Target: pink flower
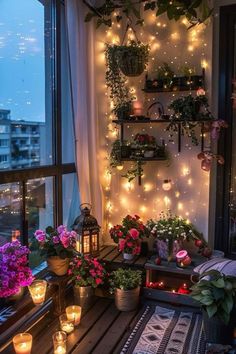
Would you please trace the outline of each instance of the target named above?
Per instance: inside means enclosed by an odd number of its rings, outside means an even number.
[[[124,250],[126,244],[126,240],[121,240],[119,243],[119,250],[122,251]]]
[[[102,283],[102,279],[98,278],[96,278],[95,281],[97,285],[100,285]]]
[[[45,242],[46,238],[46,235],[44,231],[42,230],[37,230],[34,235],[35,235],[36,238],[38,242],[42,243]]]
[[[60,237],[60,240],[64,247],[64,248],[68,248],[70,246],[70,242],[69,233],[64,231],[65,232],[61,233],[59,237]]]
[[[129,230],[129,233],[131,237],[135,240],[138,239],[139,235],[139,231],[137,229],[133,228]]]
[[[59,237],[57,236],[53,236],[53,242],[54,244],[58,244],[60,241]]]
[[[88,272],[90,273],[92,277],[96,277],[96,275],[97,275],[95,270],[93,269],[92,269]]]
[[[63,232],[67,231],[67,230],[66,226],[62,225],[61,225],[57,227],[57,230],[59,234],[63,233]]]

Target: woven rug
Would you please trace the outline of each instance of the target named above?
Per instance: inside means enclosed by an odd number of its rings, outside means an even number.
[[[152,307],[147,306],[140,319],[137,323],[133,331],[129,337],[120,354],[201,354],[205,353],[205,342],[201,314],[199,314],[161,307],[160,306]]]

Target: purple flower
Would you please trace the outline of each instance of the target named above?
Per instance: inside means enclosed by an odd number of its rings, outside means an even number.
[[[37,230],[34,234],[38,242],[43,243],[41,242],[45,242],[46,238],[46,235],[44,231],[42,230]]]
[[[59,237],[57,236],[53,236],[53,242],[54,244],[58,244],[60,241]]]
[[[69,239],[70,233],[68,232],[64,232],[60,234],[60,240],[64,247],[67,248],[70,246],[70,237]]]
[[[62,225],[61,225],[57,227],[57,230],[59,234],[60,234],[67,231],[67,230],[66,226]]]

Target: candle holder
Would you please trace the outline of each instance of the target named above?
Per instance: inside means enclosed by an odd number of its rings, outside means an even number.
[[[73,321],[74,325],[79,325],[81,317],[81,308],[80,306],[72,305],[73,306],[68,306],[66,309],[66,313],[68,320],[69,320]]]
[[[34,280],[31,285],[28,286],[32,299],[35,305],[41,305],[45,300],[46,291],[47,287],[47,282],[44,280]]]
[[[28,333],[22,333],[15,335],[13,338],[13,343],[14,349],[16,354],[29,354],[31,353],[32,343],[32,335]]]
[[[65,312],[64,314],[60,315],[59,319],[60,321],[60,326],[61,330],[67,333],[68,334],[74,331],[74,321],[69,319],[68,318]]]
[[[67,334],[63,331],[59,331],[55,333],[54,332],[53,336],[54,354],[66,354],[66,350]]]

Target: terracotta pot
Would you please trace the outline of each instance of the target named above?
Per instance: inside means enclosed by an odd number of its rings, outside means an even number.
[[[182,243],[177,241],[174,241],[170,248],[169,245],[167,241],[157,239],[156,241],[156,245],[158,253],[161,258],[165,260],[171,261],[176,259],[176,255],[182,248]],[[169,250],[171,247],[171,253]]]
[[[73,289],[74,289],[74,296],[75,304],[81,306],[83,310],[84,309],[88,309],[91,306],[93,302],[94,292],[94,288],[91,286],[84,286],[86,287],[77,286],[75,285]]]
[[[126,312],[127,311],[132,311],[136,309],[138,305],[139,301],[140,286],[136,288],[131,290],[129,290],[115,289],[115,303],[118,310]]]
[[[69,266],[69,258],[62,259],[58,256],[54,256],[47,258],[48,270],[59,276],[63,276],[63,275],[67,274],[67,273]]]
[[[133,254],[125,253],[124,251],[123,256],[124,260],[131,260],[135,257],[134,256]]]

